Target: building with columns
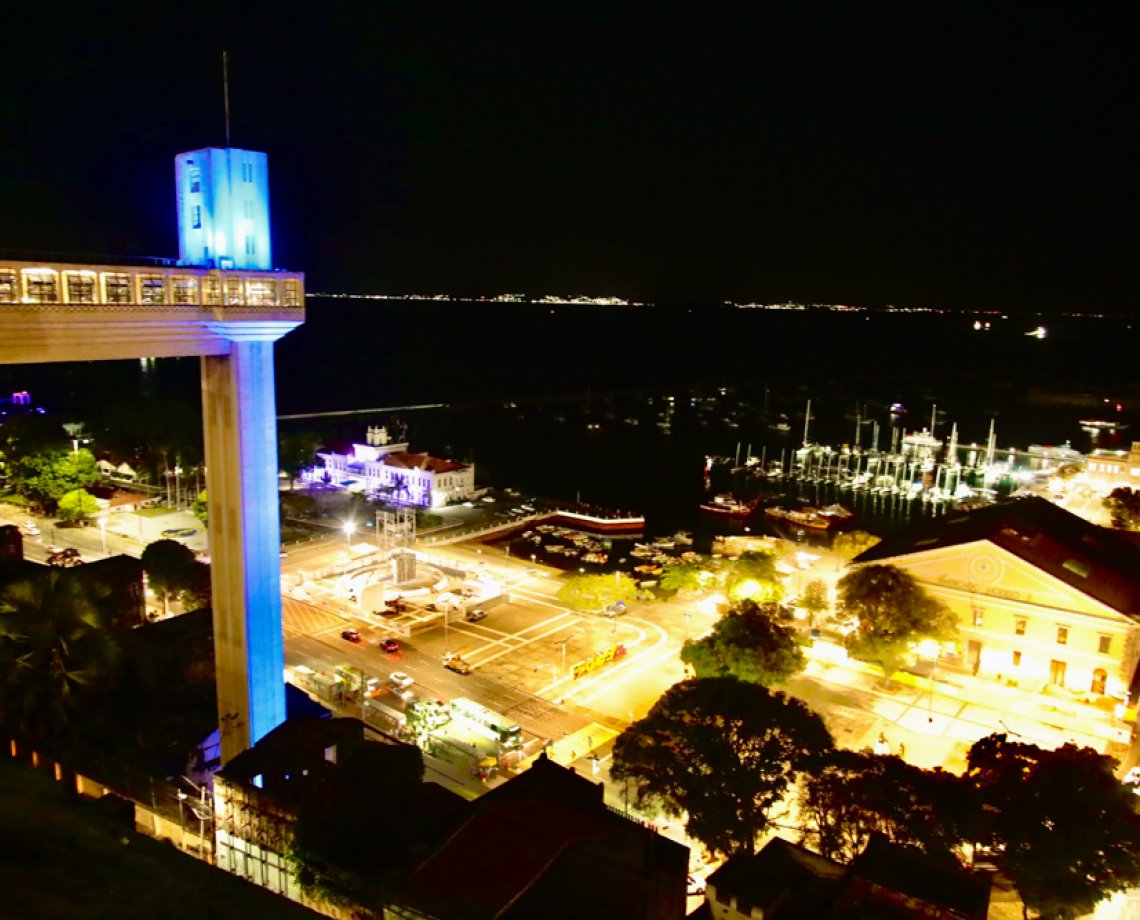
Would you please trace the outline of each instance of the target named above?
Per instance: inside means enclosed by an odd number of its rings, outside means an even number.
[[[218,699],[223,763],[252,745],[285,719],[284,661],[281,622],[280,567],[273,342],[304,322],[304,275],[269,268],[267,169],[264,153],[210,148],[179,155],[176,172],[180,219],[187,205],[201,207],[204,228],[207,215],[225,215],[223,224],[257,240],[217,252],[221,224],[213,223],[212,245],[192,234],[195,217],[179,221],[181,259],[108,260],[74,263],[53,260],[0,260],[0,363],[13,364],[200,356],[206,461]],[[208,162],[218,164],[207,183],[200,172],[193,192],[191,167]],[[248,196],[231,186],[250,176]]]
[[[464,500],[477,494],[474,465],[432,456],[426,453],[409,452],[407,442],[390,442],[386,428],[369,426],[365,444],[354,443],[349,453],[325,451],[317,453],[325,466],[308,471],[305,477],[310,481],[321,482],[384,498],[398,504],[428,508],[441,507],[451,502]]]
[[[1042,498],[1030,497],[924,522],[885,539],[856,558],[854,564],[891,564],[907,572],[930,594],[947,604],[957,617],[962,639],[952,657],[979,676],[1026,689],[1064,688],[1081,699],[1125,701],[1132,690],[1140,654],[1140,547],[1115,532],[1096,526]]]

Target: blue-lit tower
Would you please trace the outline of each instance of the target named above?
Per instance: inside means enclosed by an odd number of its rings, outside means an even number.
[[[224,269],[273,269],[270,230],[268,163],[266,153],[235,148],[208,147],[175,156],[177,212],[180,260],[183,264]]]

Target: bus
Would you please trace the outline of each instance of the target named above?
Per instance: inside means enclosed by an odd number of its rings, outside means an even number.
[[[521,727],[503,716],[467,698],[458,697],[450,700],[450,707],[453,717],[461,718],[504,747],[510,749],[518,747],[521,743]]]

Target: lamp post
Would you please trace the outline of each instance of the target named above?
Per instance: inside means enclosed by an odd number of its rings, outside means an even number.
[[[356,529],[354,521],[350,520],[344,523],[342,528],[345,534],[346,540],[346,546],[351,546],[351,538]]]
[[[566,663],[567,645],[572,637],[568,637],[561,640],[556,640],[554,644],[561,645],[561,661],[562,673],[566,674]]]

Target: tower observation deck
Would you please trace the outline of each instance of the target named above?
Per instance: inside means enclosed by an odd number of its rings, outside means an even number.
[[[227,256],[216,258],[182,244],[183,260],[155,260],[148,264],[0,260],[0,363],[9,364],[200,356],[218,697],[223,763],[231,759],[285,720],[283,637],[281,627],[280,561],[273,342],[304,322],[304,274],[254,267],[268,250],[267,201],[265,227],[256,230],[258,242],[245,242],[251,258]],[[245,162],[256,162],[264,175],[265,155],[245,156],[248,151],[221,151],[235,156],[240,181]],[[177,182],[191,182],[191,171],[179,163]],[[178,157],[196,159],[215,148]],[[209,199],[189,207],[215,207]],[[251,213],[239,200],[237,214]]]

